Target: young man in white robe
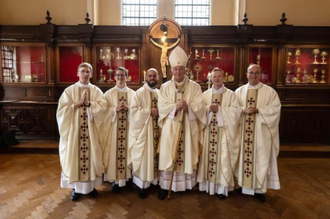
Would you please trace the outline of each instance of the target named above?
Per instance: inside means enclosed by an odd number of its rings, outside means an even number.
[[[249,195],[254,195],[261,202],[265,202],[265,195],[267,188],[276,189],[280,189],[280,185],[277,166],[277,157],[279,153],[279,132],[278,127],[280,118],[281,104],[278,95],[274,89],[260,82],[261,73],[261,69],[259,65],[253,64],[248,67],[246,75],[248,80],[247,84],[239,88],[235,91],[240,105],[244,113],[240,131],[241,131],[240,137],[241,145],[239,161],[237,170],[239,187],[241,187],[237,192]]]
[[[99,135],[106,105],[102,91],[97,87],[89,82],[92,76],[93,68],[89,63],[81,63],[78,68],[78,73],[79,81],[65,89],[60,98],[58,103],[57,118],[60,136],[59,150],[61,169],[62,167],[61,184],[61,188],[72,188],[73,190],[70,199],[74,201],[78,200],[82,194],[90,194],[93,198],[98,195],[96,187],[102,184],[102,150],[100,142]]]
[[[226,199],[229,191],[233,191],[234,185],[234,176],[235,166],[239,153],[238,126],[241,115],[241,110],[234,92],[226,88],[223,83],[224,79],[224,71],[216,67],[213,70],[210,77],[213,85],[210,89],[206,90],[203,94],[206,106],[207,120],[207,125],[203,132],[203,151],[200,159],[198,173],[199,191],[205,191],[211,195],[218,194],[220,199]]]
[[[158,125],[158,95],[159,91],[156,86],[159,80],[158,70],[150,67],[145,76],[145,82],[144,86],[137,90],[131,101],[130,108],[129,144],[129,152],[131,156],[132,165],[133,181],[140,189],[138,194],[141,199],[143,199],[147,197],[146,189],[152,184],[157,186],[159,177],[158,162],[158,155],[157,150],[159,141],[160,133]]]
[[[173,77],[171,80],[163,84],[160,89],[158,104],[159,110],[159,125],[162,129],[160,145],[159,163],[160,177],[160,185],[161,189],[158,194],[158,198],[162,200],[166,198],[169,189],[175,192],[180,191],[184,191],[188,189],[192,189],[197,183],[196,174],[200,150],[199,143],[199,132],[205,127],[206,119],[205,105],[200,85],[185,77],[187,60],[187,56],[184,50],[177,46],[170,55],[169,60]],[[173,170],[174,174],[172,187],[170,189],[171,177]],[[176,132],[179,137],[178,142],[174,142]]]
[[[126,68],[120,67],[115,70],[116,86],[108,90],[104,95],[104,97],[107,103],[107,109],[104,117],[102,143],[104,149],[103,154],[103,162],[105,169],[104,179],[112,183],[112,193],[119,193],[119,187],[125,187],[130,191],[132,188],[132,176],[130,164],[130,155],[128,151],[128,133],[130,120],[129,113],[129,108],[130,102],[135,92],[131,89],[127,87],[126,83],[128,74]]]

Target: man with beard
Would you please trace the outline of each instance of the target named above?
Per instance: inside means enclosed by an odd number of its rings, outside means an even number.
[[[104,148],[103,161],[105,168],[105,174],[104,178],[110,182],[112,182],[112,193],[119,193],[119,187],[126,186],[127,190],[132,190],[132,180],[131,169],[128,164],[130,163],[130,155],[128,152],[128,133],[130,121],[129,114],[129,105],[132,97],[135,92],[126,86],[127,76],[127,70],[123,67],[118,67],[115,71],[116,86],[107,91],[104,95],[105,99],[107,102],[107,109],[104,120],[103,135],[103,144]]]
[[[188,58],[185,52],[182,48],[177,46],[172,52],[169,58],[173,79],[163,84],[160,89],[158,107],[159,105],[159,125],[162,129],[160,145],[159,163],[160,177],[160,185],[161,189],[158,194],[158,198],[161,200],[165,199],[168,194],[168,188],[175,192],[191,189],[197,184],[196,177],[198,159],[200,150],[199,145],[199,132],[203,129],[206,122],[206,116],[205,105],[200,85],[193,81],[185,77],[186,70],[186,66]],[[172,172],[174,172],[172,188],[169,188],[171,184]],[[174,136],[178,136],[178,141],[174,143]]]
[[[93,72],[93,67],[88,63],[81,63],[78,67],[78,73],[79,81],[65,89],[60,98],[58,103],[57,118],[60,136],[59,150],[61,169],[62,167],[61,188],[72,188],[73,190],[70,199],[74,201],[78,200],[82,194],[88,194],[95,198],[98,194],[96,187],[102,184],[102,150],[99,139],[104,112],[106,108],[106,102],[103,98],[102,91],[97,87],[89,82]]]
[[[158,185],[158,157],[157,150],[160,133],[158,125],[158,95],[159,91],[156,87],[159,79],[158,71],[151,67],[146,74],[146,83],[144,86],[137,90],[132,99],[130,106],[130,121],[129,151],[132,159],[133,177],[133,182],[140,188],[139,192],[139,196],[142,200],[147,197],[146,190],[151,184]]]

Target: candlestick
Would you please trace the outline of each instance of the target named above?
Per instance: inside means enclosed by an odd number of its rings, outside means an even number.
[[[208,82],[207,80],[208,85],[208,89],[210,89],[210,86],[211,82],[210,81],[211,75],[210,71],[207,76],[207,78]]]
[[[146,71],[144,71],[144,80],[143,82],[145,85],[146,81]]]

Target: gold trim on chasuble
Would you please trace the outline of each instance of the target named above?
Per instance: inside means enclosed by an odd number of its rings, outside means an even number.
[[[243,173],[242,181],[243,185],[242,186],[246,188],[253,188],[254,182],[254,166],[253,164],[254,150],[255,122],[256,114],[251,114],[253,115],[245,115],[244,128],[244,138],[243,159],[244,163],[243,164]],[[248,89],[247,95],[246,106],[249,107],[256,107],[257,102],[258,90],[259,89]]]
[[[126,179],[127,159],[127,141],[128,143],[127,134],[128,133],[127,126],[128,128],[127,119],[127,111],[123,110],[121,110],[117,112],[117,132],[116,153],[116,179],[120,180],[121,179]],[[124,101],[127,106],[127,92],[117,92],[118,106],[121,101]]]
[[[88,107],[84,104],[83,104],[78,108],[79,112],[79,157],[79,176],[78,181],[89,181],[90,179],[90,143],[88,122],[87,109]],[[85,88],[81,87],[79,89],[79,97],[80,97],[83,91],[87,89],[88,94],[88,98],[90,96],[90,92],[89,88]]]
[[[218,146],[220,146],[221,142],[220,135],[220,127],[218,127],[217,114],[218,113],[213,113],[213,114],[209,128],[209,140],[208,145],[207,164],[208,168],[207,169],[207,179],[209,182],[216,183],[216,179],[218,178],[217,173],[217,169],[219,165],[220,167],[219,162],[220,162],[218,158],[222,156],[218,154],[221,152]],[[221,107],[222,98],[222,94],[218,93],[220,94],[212,94],[212,104],[217,104]]]
[[[184,149],[185,145],[185,134],[184,132],[185,128],[185,124],[184,119],[185,121],[185,116],[183,116],[180,134],[177,150],[177,164],[176,171],[179,172],[184,172],[184,166],[185,162],[184,161],[185,157],[185,153]],[[176,85],[177,90],[175,98],[176,100],[176,102],[181,100],[183,99],[184,91],[188,83],[186,82],[185,81],[184,85],[178,86],[180,85]],[[179,112],[176,112],[176,116],[179,117]]]
[[[159,141],[159,130],[158,121],[158,117],[154,117],[153,120],[153,149],[154,161],[154,178],[157,178],[158,176],[158,165],[159,155],[157,152],[158,145]],[[156,92],[150,92],[151,102],[151,108],[157,108],[158,110],[158,96]]]

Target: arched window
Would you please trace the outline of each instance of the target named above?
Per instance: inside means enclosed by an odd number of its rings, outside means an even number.
[[[175,0],[175,21],[184,26],[205,26],[210,25],[210,0]]]
[[[157,0],[122,0],[122,25],[133,26],[148,26],[154,21],[157,19]]]

